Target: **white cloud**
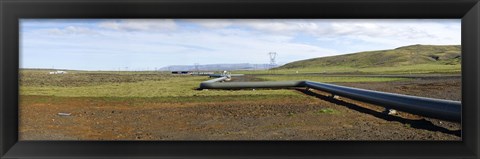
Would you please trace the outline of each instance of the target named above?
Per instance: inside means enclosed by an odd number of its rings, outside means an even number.
[[[256,19],[243,19],[241,20],[196,20],[192,22],[200,23],[203,27],[206,22],[214,24],[217,23],[228,23],[228,26],[239,26],[251,29],[259,34],[269,34],[293,36],[297,34],[305,34],[319,38],[334,38],[339,39],[346,38],[360,40],[371,40],[366,42],[380,42],[384,40],[381,44],[395,45],[401,41],[422,44],[460,44],[460,32],[459,25],[460,20],[426,20],[404,19],[383,19],[378,20],[372,19],[332,19],[313,19],[309,20],[287,19],[280,20]],[[444,25],[445,21],[450,22],[456,22],[452,25]],[[216,28],[222,28],[223,25],[216,25]]]
[[[326,28],[323,28],[322,24],[318,22],[317,24],[315,20],[300,20],[294,19],[284,20],[252,19],[248,19],[244,20],[238,20],[236,21],[238,25],[242,26],[263,32],[281,34],[286,35],[290,35],[298,33],[318,33],[326,31]]]
[[[40,29],[39,31],[41,31],[38,33],[46,32],[50,35],[55,35],[59,36],[64,35],[96,35],[100,33],[96,31],[89,28],[84,27],[72,26],[68,26],[64,28]]]
[[[189,20],[184,20],[186,21],[197,24],[198,25],[208,28],[214,29],[218,29],[227,27],[233,25],[232,21],[231,20],[221,19],[187,19]]]
[[[166,31],[175,30],[177,27],[176,23],[171,19],[129,19],[125,20],[122,20],[108,21],[100,23],[99,26],[100,27],[105,29],[109,29],[123,31]]]
[[[390,47],[396,47],[415,44],[428,44],[445,45],[460,44],[461,42],[460,29],[453,29],[443,24],[436,22],[425,22],[419,23],[419,21],[410,21],[390,22],[385,22],[379,23],[368,25],[370,26],[364,25],[342,23],[341,25],[335,25],[336,32],[329,36],[339,39],[346,39],[363,42],[361,44],[370,43],[371,45],[376,44],[380,46]]]

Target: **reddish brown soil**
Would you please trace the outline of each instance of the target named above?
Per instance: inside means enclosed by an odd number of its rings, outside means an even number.
[[[457,76],[458,77],[445,77],[423,78],[413,78],[410,80],[405,81],[387,82],[376,82],[374,83],[370,82],[348,83],[336,83],[336,84],[353,87],[380,91],[387,92],[397,93],[410,95],[427,97],[452,100],[461,101],[461,77]]]
[[[384,108],[343,98],[337,99],[330,98],[327,94],[320,92],[312,92],[301,89],[291,91],[309,96],[308,100],[301,100],[288,98],[280,99],[267,99],[259,101],[200,103],[163,103],[151,101],[138,106],[131,106],[125,102],[106,102],[100,98],[70,98],[35,96],[21,96],[20,114],[20,140],[460,140],[460,124],[425,118],[401,112],[394,116],[382,113]],[[347,83],[339,84],[384,91],[448,99],[460,99],[460,78],[434,80],[430,79],[419,79],[412,82]],[[331,108],[337,113],[323,113],[318,110]],[[58,116],[58,112],[69,112],[72,116]]]

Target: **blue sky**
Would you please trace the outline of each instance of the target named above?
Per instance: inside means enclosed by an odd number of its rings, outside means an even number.
[[[408,20],[380,19],[376,20],[370,19],[242,19],[21,19],[20,24],[20,68],[44,68],[92,70],[151,70],[171,65],[183,65],[225,63],[269,63],[268,52],[277,52],[277,63],[282,64],[293,61],[317,57],[330,56],[363,51],[389,49],[407,45],[420,44],[443,45],[461,45],[461,19],[412,19]]]

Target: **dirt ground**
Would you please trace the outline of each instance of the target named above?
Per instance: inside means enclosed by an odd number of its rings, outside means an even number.
[[[257,101],[202,103],[166,103],[150,102],[144,103],[140,106],[130,106],[124,102],[107,102],[99,98],[80,97],[76,98],[36,96],[20,96],[21,104],[19,111],[20,119],[19,124],[20,140],[461,140],[461,124],[425,118],[401,112],[397,115],[388,115],[381,112],[385,109],[378,106],[362,103],[344,98],[336,99],[329,97],[326,93],[301,89],[292,89],[291,91],[308,96],[308,100],[291,98],[273,99],[268,99]],[[417,78],[412,81],[380,82],[370,83],[336,83],[343,85],[382,91],[455,100],[461,100],[461,77],[447,77],[445,78]],[[59,116],[58,112],[69,112],[71,116]],[[55,102],[27,102],[29,101],[57,101]]]

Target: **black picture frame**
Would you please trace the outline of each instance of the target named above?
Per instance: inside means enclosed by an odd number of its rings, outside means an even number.
[[[479,158],[480,151],[479,144],[479,114],[480,52],[479,47],[480,41],[480,5],[478,0],[298,0],[180,0],[126,0],[122,1],[100,0],[0,0],[0,34],[1,38],[0,49],[0,158],[227,158],[365,158]],[[462,141],[272,141],[18,141],[18,88],[19,44],[19,18],[355,18],[405,19],[412,18],[439,19],[446,18],[462,18]]]

